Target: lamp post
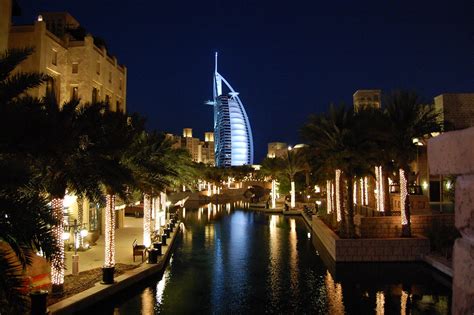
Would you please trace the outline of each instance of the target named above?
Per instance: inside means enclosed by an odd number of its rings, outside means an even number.
[[[87,237],[88,233],[87,229],[83,228],[81,224],[77,224],[77,219],[75,219],[74,224],[67,227],[67,231],[65,230],[63,234],[63,240],[67,240],[70,238],[70,234],[71,228],[74,236],[73,240],[74,254],[72,257],[72,274],[76,276],[79,272],[79,257],[77,251],[80,246],[82,238]]]

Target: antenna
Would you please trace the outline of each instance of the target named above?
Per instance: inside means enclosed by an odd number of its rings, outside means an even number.
[[[215,73],[217,73],[217,64],[218,52],[215,52]]]

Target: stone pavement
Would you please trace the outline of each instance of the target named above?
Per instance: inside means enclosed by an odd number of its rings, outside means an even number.
[[[116,238],[115,242],[116,250],[115,257],[116,263],[131,264],[135,264],[137,265],[141,263],[141,257],[136,257],[133,263],[132,244],[136,238],[139,244],[141,244],[143,240],[143,218],[125,217],[124,222],[124,227],[116,230],[115,233]],[[104,238],[102,234],[91,249],[82,252],[78,252],[79,258],[79,272],[101,267],[103,266],[104,260]],[[66,259],[66,268],[65,275],[68,275],[72,273],[72,259],[73,251],[68,251],[65,253]]]

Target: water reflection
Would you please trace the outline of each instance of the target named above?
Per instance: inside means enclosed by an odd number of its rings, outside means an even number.
[[[307,238],[308,228],[300,218],[238,210],[239,204],[209,204],[197,209],[186,207],[184,220],[186,228],[176,242],[172,263],[161,278],[132,297],[126,296],[122,299],[115,299],[109,307],[109,314],[118,306],[121,314],[179,313],[183,314],[206,313],[285,313],[346,314],[449,314],[451,290],[431,274],[432,270],[421,264],[355,264],[325,265],[316,251],[322,252],[321,248],[312,246],[316,237]]]

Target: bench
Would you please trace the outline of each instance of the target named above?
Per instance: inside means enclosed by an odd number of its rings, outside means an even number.
[[[135,257],[137,256],[141,256],[142,258],[142,262],[143,262],[145,257],[146,249],[145,245],[139,245],[136,239],[133,242],[132,246],[133,248],[133,260],[135,263]]]

